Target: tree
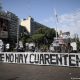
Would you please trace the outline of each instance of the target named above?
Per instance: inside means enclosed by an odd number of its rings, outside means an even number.
[[[42,45],[44,40],[44,36],[46,35],[42,34],[35,34],[31,36],[33,37],[32,38],[33,42],[35,42],[37,47],[41,47],[39,46]]]
[[[45,35],[43,34],[36,34],[32,35],[32,38],[34,42],[39,42],[43,40]]]
[[[49,45],[50,44],[53,42],[54,38],[56,35],[56,31],[53,29],[48,29],[47,31],[46,29],[45,35]]]
[[[37,30],[34,35],[32,35],[33,42],[34,41],[36,42],[40,45],[38,46],[46,45],[46,48],[48,46],[49,47],[52,42],[53,42],[54,38],[56,35],[56,31],[54,29],[48,28],[41,28]]]
[[[54,38],[56,35],[56,31],[52,28],[53,29],[49,28],[41,28],[37,30],[36,33],[37,34],[44,34],[45,35],[44,38],[44,42],[47,44],[51,44],[53,42]]]
[[[28,35],[24,35],[22,39],[24,43],[29,42],[29,43],[32,42],[36,43],[36,45],[38,48],[42,48],[46,50],[48,47],[49,49],[50,44],[53,42],[55,35],[56,37],[56,33],[55,29],[51,28],[53,29],[49,28],[39,28],[34,34],[30,35],[26,36]]]
[[[30,40],[30,35],[25,35],[25,34],[21,37],[21,41],[22,41],[24,45],[26,43],[29,38]]]

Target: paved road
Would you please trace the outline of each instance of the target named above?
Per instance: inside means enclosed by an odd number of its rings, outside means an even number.
[[[80,68],[76,68],[62,67],[47,66],[43,66],[31,65],[17,64],[2,64],[4,63],[0,64],[0,80],[79,80],[80,78]]]

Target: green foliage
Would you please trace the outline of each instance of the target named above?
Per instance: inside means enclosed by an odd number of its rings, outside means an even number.
[[[27,37],[26,42],[31,43],[29,42],[33,42],[32,38],[30,38],[32,37],[28,38]]]
[[[43,40],[45,35],[43,34],[36,34],[32,35],[32,38],[33,42],[39,42]]]
[[[25,44],[27,39],[31,38],[30,37],[29,35],[23,35],[21,39],[21,41]]]
[[[56,31],[54,29],[48,28],[39,28],[35,33],[30,36],[31,35],[27,36],[23,36],[23,38],[22,38],[24,43],[27,42],[35,42],[38,48],[42,48],[46,50],[47,48],[48,50],[49,45],[53,42],[54,38],[56,35]]]
[[[32,35],[32,37],[33,41],[38,43],[38,47],[39,46],[47,45],[45,46],[49,47],[49,45],[53,42],[54,38],[56,35],[56,31],[54,29],[48,28],[41,28],[39,29],[35,32],[36,33]]]
[[[56,34],[54,33],[56,33],[54,29],[48,29],[46,32],[46,38],[49,44],[53,42],[51,41],[53,41]]]

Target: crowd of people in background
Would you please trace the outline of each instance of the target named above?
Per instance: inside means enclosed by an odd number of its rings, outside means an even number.
[[[34,43],[26,43],[24,46],[21,42],[18,46],[16,44],[15,46],[11,51],[10,46],[10,44],[9,43],[5,44],[0,40],[0,52],[54,52],[65,53],[69,53],[76,52],[78,51],[73,51],[73,48],[70,44],[69,42],[67,45],[62,44],[64,45],[54,47],[50,45],[50,47],[48,48],[38,48],[37,45],[36,47]]]

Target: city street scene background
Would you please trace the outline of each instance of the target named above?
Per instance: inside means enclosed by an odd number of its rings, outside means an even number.
[[[10,0],[0,0],[0,80],[72,80],[79,80],[80,78],[80,68],[71,67],[47,66],[32,65],[25,64],[14,64],[2,63],[3,59],[3,57],[2,53],[9,52],[14,52],[12,53],[19,52],[41,52],[43,55],[43,52],[47,53],[48,52],[53,54],[58,53],[66,53],[70,55],[70,53],[74,53],[74,55],[79,54],[80,52],[80,11],[80,1],[78,0],[33,0],[16,0],[18,1]],[[80,62],[78,58],[78,63]],[[76,62],[77,64],[77,61]]]
[[[0,4],[0,51],[3,52],[23,52],[30,51],[35,52],[33,51],[40,52],[66,52],[64,53],[71,52],[79,52],[80,50],[80,40],[79,25],[80,17],[79,13],[80,13],[79,9],[77,10],[76,11],[77,6],[79,8],[77,4],[78,4],[77,2],[75,3],[76,5],[74,5],[75,0],[74,1],[73,3],[69,2],[70,6],[74,7],[75,6],[75,8],[71,8],[75,10],[73,11],[74,10],[69,11],[69,12],[71,16],[70,18],[67,14],[66,16],[66,14],[62,16],[63,15],[59,15],[58,11],[55,7],[58,5],[52,7],[52,3],[51,2],[56,3],[53,5],[58,4],[59,4],[59,2],[53,1],[48,2],[50,1],[47,0],[47,3],[49,2],[49,5],[45,4],[43,5],[42,3],[43,8],[45,8],[44,6],[46,6],[46,8],[48,8],[52,9],[52,12],[48,14],[51,14],[52,17],[51,20],[47,19],[45,21],[41,22],[42,21],[37,21],[36,18],[37,17],[38,19],[37,13],[38,14],[43,17],[44,13],[44,10],[42,10],[42,14],[35,12],[39,9],[35,10],[35,6],[34,5],[39,2],[38,1],[34,1],[37,3],[35,3],[32,1],[26,0],[26,5],[28,5],[24,11],[25,11],[25,15],[24,15],[22,11],[24,6],[22,5],[21,9],[20,6],[17,4],[15,5],[19,7],[11,6],[13,5],[8,6],[8,4],[12,3],[11,1],[7,3],[5,3],[5,0],[2,0]],[[32,14],[31,10],[27,10],[29,5],[33,10],[34,10]],[[20,9],[21,13],[19,13],[15,12],[16,9]],[[23,15],[28,17],[21,19]],[[62,0],[62,4],[66,4],[64,2],[66,1]],[[3,9],[7,7],[10,10]],[[48,13],[46,11],[45,14],[46,14]],[[37,7],[41,7],[40,5]],[[33,15],[35,13],[37,15]],[[31,7],[34,6],[34,8]],[[23,1],[19,2],[20,3]],[[28,15],[29,12],[29,17]],[[43,0],[42,2],[44,2]],[[14,1],[13,3],[15,3]],[[50,5],[51,3],[51,7]],[[37,16],[35,17],[33,16]],[[17,2],[18,4],[18,1]],[[40,12],[40,9],[39,10]],[[73,13],[70,13],[71,12]],[[48,23],[50,24],[47,24]]]

